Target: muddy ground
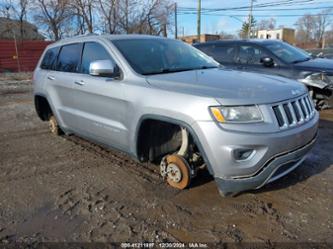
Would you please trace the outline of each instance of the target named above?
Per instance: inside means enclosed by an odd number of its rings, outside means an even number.
[[[259,190],[245,193],[233,198],[222,198],[218,193],[215,183],[206,172],[201,172],[199,178],[195,179],[189,189],[178,191],[167,186],[159,177],[156,169],[153,165],[139,164],[120,152],[108,151],[74,136],[54,137],[48,131],[48,125],[38,119],[33,107],[31,81],[26,77],[1,75],[0,80],[0,241],[4,243],[14,241],[30,242],[39,241],[101,241],[132,241],[235,242],[245,242],[252,241],[269,243],[274,241],[309,242],[333,242],[333,111],[326,111],[322,116],[318,141],[314,149],[302,166],[287,176]]]

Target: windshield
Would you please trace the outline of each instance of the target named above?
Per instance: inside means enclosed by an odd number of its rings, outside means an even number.
[[[178,72],[183,71],[200,69],[215,68],[219,66],[219,64],[209,57],[191,46],[180,41],[168,39],[155,39],[134,39],[114,40],[112,41],[119,51],[120,51],[131,66],[137,73],[144,75]]]
[[[296,63],[306,61],[311,59],[312,58],[308,54],[301,50],[286,43],[278,42],[280,43],[269,43],[264,46],[268,49],[275,55],[282,60],[287,63]]]

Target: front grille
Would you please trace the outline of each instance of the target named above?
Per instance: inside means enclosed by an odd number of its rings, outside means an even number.
[[[313,117],[315,113],[315,109],[310,98],[306,95],[299,98],[288,101],[272,106],[273,111],[277,120],[278,124],[281,129],[286,129],[290,127],[293,127],[308,121]]]

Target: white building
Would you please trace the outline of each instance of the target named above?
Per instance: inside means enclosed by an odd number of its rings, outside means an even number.
[[[257,38],[262,39],[276,39],[281,40],[287,42],[291,44],[295,44],[295,30],[290,28],[281,28],[283,29],[271,30],[259,30],[257,34]]]

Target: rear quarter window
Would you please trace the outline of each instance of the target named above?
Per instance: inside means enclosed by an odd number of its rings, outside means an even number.
[[[58,58],[56,69],[57,71],[70,72],[78,72],[79,70],[80,61],[82,48],[82,44],[77,43],[75,44],[64,45],[61,49]]]
[[[54,47],[56,48],[51,48],[47,50],[45,54],[41,63],[40,68],[47,70],[51,70],[54,69],[54,68],[56,61],[59,50],[59,47]]]

